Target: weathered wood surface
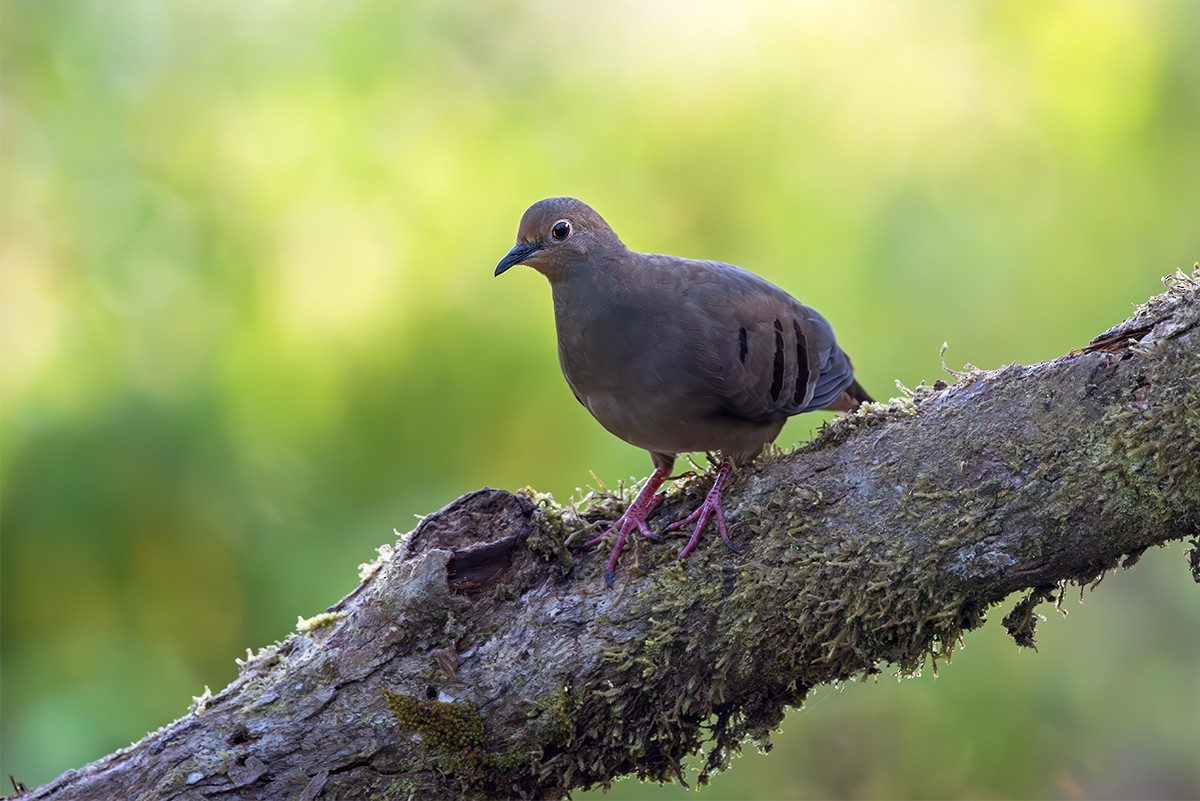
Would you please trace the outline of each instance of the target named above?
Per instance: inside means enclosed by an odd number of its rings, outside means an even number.
[[[1088,347],[1045,363],[961,374],[953,386],[925,389],[834,423],[813,444],[742,473],[726,494],[729,523],[742,553],[732,554],[713,536],[684,564],[674,560],[680,543],[644,544],[626,554],[612,591],[602,581],[604,549],[585,553],[570,549],[620,508],[621,498],[594,498],[582,514],[544,498],[485,489],[464,496],[425,520],[396,549],[385,548],[358,588],[326,617],[247,661],[237,679],[182,718],[128,747],[21,796],[32,799],[183,799],[552,798],[629,773],[670,779],[686,755],[701,751],[715,771],[744,738],[763,738],[816,685],[875,671],[886,662],[911,671],[947,652],[994,605],[1016,590],[1031,592],[1004,620],[1019,643],[1032,643],[1033,606],[1066,582],[1087,582],[1147,548],[1200,534],[1200,294],[1196,276],[1177,274],[1160,295]],[[671,519],[700,498],[703,480],[688,482],[664,504],[659,520]]]

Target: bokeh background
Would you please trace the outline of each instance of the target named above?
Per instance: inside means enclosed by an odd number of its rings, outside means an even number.
[[[2,492],[2,772],[33,786],[128,743],[185,712],[190,698],[234,678],[234,658],[280,637],[354,587],[357,566],[420,516],[481,485],[546,489],[564,499],[597,476],[608,485],[650,471],[647,455],[606,435],[573,400],[557,370],[548,287],[529,269],[491,278],[526,205],[547,195],[573,194],[595,205],[632,248],[727,260],[756,270],[827,314],[873,394],[941,377],[939,346],[952,366],[1044,361],[1088,341],[1199,256],[1200,4],[1189,2],[604,2],[231,2],[227,0],[3,0],[0,55],[2,147],[0,488]],[[1200,797],[1200,599],[1177,546],[1148,554],[1134,570],[1109,576],[1096,592],[1077,593],[1039,629],[1040,652],[1018,651],[1002,634],[999,608],[939,675],[823,688],[787,719],[770,756],[748,755],[699,794],[704,798]],[[689,790],[619,781],[609,798],[678,798]],[[792,421],[780,442],[805,440],[820,419]]]

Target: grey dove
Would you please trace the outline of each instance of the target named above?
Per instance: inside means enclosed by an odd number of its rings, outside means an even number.
[[[690,555],[712,517],[723,541],[732,549],[722,507],[722,491],[737,466],[751,462],[778,435],[789,416],[820,409],[848,412],[872,398],[855,381],[851,361],[837,344],[831,326],[820,314],[755,274],[729,264],[630,251],[595,210],[574,198],[550,198],[533,204],[521,218],[516,243],[495,268],[496,276],[521,263],[545,275],[551,286],[561,368],[574,395],[610,433],[649,452],[655,469],[625,513],[602,535],[586,543],[589,547],[616,535],[604,574],[609,587],[628,536],[635,531],[657,541],[646,520],[664,497],[657,491],[669,476],[677,455],[684,452],[719,452],[722,458],[713,486],[693,513],[667,526],[667,531],[695,525],[680,558]]]

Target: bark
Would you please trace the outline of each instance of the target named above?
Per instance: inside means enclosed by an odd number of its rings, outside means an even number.
[[[713,535],[685,563],[676,560],[679,543],[640,543],[626,552],[612,590],[602,580],[605,552],[574,549],[629,500],[599,493],[566,507],[542,495],[483,489],[463,496],[422,523],[363,572],[362,585],[329,611],[246,661],[237,679],[216,695],[196,700],[191,713],[130,746],[28,793],[35,799],[179,799],[554,798],[629,773],[656,780],[680,779],[683,758],[703,752],[707,772],[721,770],[742,741],[764,739],[813,686],[877,672],[885,662],[909,672],[948,656],[964,632],[983,623],[985,611],[1017,590],[1029,593],[1003,620],[1019,644],[1033,645],[1034,607],[1072,583],[1091,583],[1118,564],[1131,565],[1146,548],[1200,534],[1200,273],[1167,278],[1168,290],[1088,346],[1047,363],[959,373],[952,387],[939,383],[833,422],[810,444],[741,472],[725,494],[729,523],[740,553],[731,553]],[[707,483],[700,477],[672,492],[659,515],[671,520],[699,501]]]

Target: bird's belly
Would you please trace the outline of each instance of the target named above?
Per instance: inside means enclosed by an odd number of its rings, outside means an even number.
[[[778,434],[783,422],[755,422],[729,414],[722,401],[721,360],[704,336],[694,331],[669,329],[663,334],[661,321],[635,320],[613,325],[609,314],[597,324],[576,320],[570,327],[559,322],[559,357],[565,378],[580,401],[609,432],[634,445],[656,453],[672,454],[687,452],[721,451],[735,458],[755,455]],[[636,334],[650,329],[654,334]]]
[[[784,422],[758,423],[721,416],[707,410],[697,410],[686,400],[642,397],[633,402],[618,393],[591,393],[582,400],[591,413],[607,430],[629,443],[652,452],[674,454],[686,452],[720,451],[740,461],[756,456],[764,444],[774,439],[780,431]]]
[[[636,446],[657,452],[674,453],[700,449],[700,443],[695,428],[688,420],[649,397],[641,397],[636,399],[622,398],[617,393],[590,393],[584,400],[585,405],[596,419],[613,434]]]

